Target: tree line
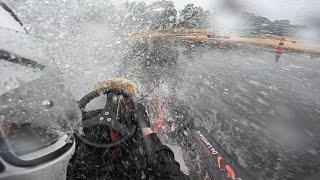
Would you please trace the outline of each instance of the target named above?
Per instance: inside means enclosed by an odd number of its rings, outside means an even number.
[[[88,8],[88,14],[94,17],[99,16],[108,17],[108,24],[112,25],[116,28],[116,32],[120,33],[124,31],[128,32],[132,32],[132,30],[147,30],[151,29],[164,30],[168,30],[176,28],[213,28],[212,23],[214,20],[214,12],[211,12],[193,4],[187,4],[182,10],[178,11],[175,7],[173,2],[169,0],[159,0],[147,5],[145,2],[127,2],[118,6],[116,6],[111,3],[107,6],[101,6],[93,8]],[[242,15],[243,19],[247,22],[248,26],[243,30],[249,34],[267,34],[288,35],[292,35],[305,27],[291,24],[289,20],[280,20],[272,21],[264,17],[255,15],[256,14],[244,12]],[[96,11],[96,8],[103,8],[101,7],[109,9],[106,11]],[[100,12],[108,12],[104,15],[100,14]]]
[[[292,36],[307,27],[304,26],[293,24],[288,20],[278,20],[272,21],[264,17],[255,15],[256,14],[244,12],[242,15],[243,19],[247,22],[248,22],[248,26],[246,30],[248,34],[270,34],[279,35]]]
[[[205,10],[201,7],[193,4],[187,4],[182,10],[178,11],[176,9],[173,2],[169,0],[160,0],[147,5],[145,2],[126,2],[124,5],[124,9],[127,11],[123,13],[125,15],[123,24],[130,28],[143,29],[159,29],[164,30],[176,28],[207,28],[212,27],[212,23],[214,19],[214,13],[210,12],[209,10]],[[267,34],[288,35],[292,35],[296,33],[304,27],[297,25],[292,25],[289,20],[280,20],[272,21],[264,17],[255,15],[252,13],[243,12],[242,15],[243,19],[247,22],[248,25],[245,30],[249,34]]]
[[[127,12],[124,15],[124,24],[130,27],[134,27],[140,29],[162,29],[160,30],[168,29],[184,27],[187,28],[205,28],[210,26],[210,18],[211,14],[210,11],[207,11],[200,7],[193,4],[187,4],[181,11],[177,11],[172,1],[165,0],[161,0],[152,3],[148,5],[144,2],[127,2],[124,4],[124,8]]]

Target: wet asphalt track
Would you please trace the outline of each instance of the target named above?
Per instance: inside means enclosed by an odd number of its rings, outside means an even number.
[[[319,173],[320,161],[320,92],[320,59],[310,59],[309,55],[301,53],[288,52],[283,55],[278,63],[275,63],[275,55],[274,50],[267,47],[250,45],[213,47],[205,45],[171,44],[165,41],[164,46],[160,45],[157,50],[150,49],[154,44],[149,45],[148,50],[142,48],[144,52],[152,51],[146,57],[145,53],[139,54],[137,49],[134,49],[135,54],[129,56],[134,64],[130,64],[130,60],[126,60],[123,71],[128,77],[140,79],[143,86],[153,90],[152,92],[166,98],[167,108],[178,107],[184,107],[184,114],[193,119],[197,127],[205,127],[217,144],[249,174],[251,174],[253,179],[304,179],[311,178]],[[171,55],[175,53],[174,51],[178,52],[176,63],[160,63],[161,58],[174,59]],[[158,54],[159,49],[166,55],[151,55],[155,50]],[[158,58],[159,62],[153,62]]]

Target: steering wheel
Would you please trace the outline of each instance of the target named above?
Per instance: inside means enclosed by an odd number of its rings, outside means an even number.
[[[100,143],[92,142],[85,137],[85,133],[83,136],[78,132],[74,135],[85,144],[91,146],[98,148],[111,148],[116,146],[124,142],[134,135],[138,128],[137,124],[135,123],[132,124],[132,127],[126,127],[126,125],[120,122],[118,118],[119,102],[121,100],[121,96],[125,98],[131,98],[133,97],[124,92],[117,89],[112,88],[101,88],[91,92],[83,97],[78,103],[82,113],[83,117],[86,113],[85,108],[88,103],[94,99],[102,95],[106,95],[113,98],[117,97],[118,101],[118,106],[107,105],[114,102],[107,102],[104,108],[100,110],[96,110],[97,113],[91,117],[87,118],[88,119],[83,118],[82,123],[82,128],[87,128],[95,126],[103,125],[108,127],[116,131],[121,134],[121,138],[115,142],[105,143],[104,144]]]

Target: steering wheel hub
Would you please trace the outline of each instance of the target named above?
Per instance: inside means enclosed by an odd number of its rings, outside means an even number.
[[[88,129],[96,126],[100,126],[107,127],[119,133],[122,136],[116,142],[112,142],[104,143],[93,142],[87,138],[85,133],[76,132],[75,135],[77,138],[87,145],[92,146],[98,148],[111,148],[120,144],[124,142],[134,135],[138,128],[137,123],[133,122],[129,123],[130,124],[120,121],[119,114],[119,108],[120,102],[124,100],[124,98],[131,100],[133,104],[133,98],[129,95],[124,92],[117,89],[105,88],[101,88],[90,93],[86,95],[78,102],[80,108],[82,112],[83,118],[81,126],[81,129]],[[88,112],[84,111],[86,106],[90,101],[102,95],[107,95],[107,100],[106,104],[104,108],[99,110],[94,110],[93,113]],[[135,112],[133,108],[131,113]]]

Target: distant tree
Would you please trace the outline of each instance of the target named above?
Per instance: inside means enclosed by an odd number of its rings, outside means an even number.
[[[176,23],[177,14],[177,10],[176,10],[174,5],[172,1],[162,0],[161,1],[157,1],[151,4],[148,9],[149,12],[148,13],[150,16],[151,27],[157,29],[169,29],[174,27]]]
[[[133,2],[131,3],[127,2],[126,1],[125,6],[128,12],[126,13],[125,17],[126,21],[126,25],[127,25],[133,28],[139,29],[143,29],[148,27],[150,23],[148,11],[148,7],[147,7],[146,3],[142,2],[137,3]]]
[[[288,20],[278,20],[272,21],[264,17],[255,15],[256,14],[244,12],[243,15],[244,18],[247,22],[248,26],[247,30],[249,34],[271,34],[280,35],[291,36],[298,32],[299,30],[303,28],[303,26],[296,25],[292,25],[290,21]]]
[[[182,27],[190,28],[199,27],[197,28],[203,27],[207,27],[209,23],[209,18],[211,15],[210,11],[204,11],[204,9],[193,4],[189,4],[185,6],[183,10],[180,11],[180,19],[179,26]]]
[[[268,19],[264,17],[255,15],[256,14],[244,12],[243,14],[243,18],[249,23],[252,25],[257,26],[261,25],[262,24],[269,24],[273,22]]]

